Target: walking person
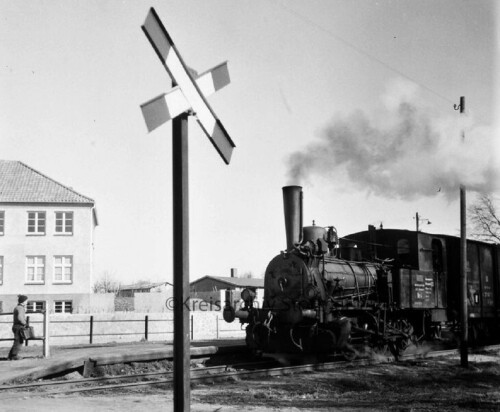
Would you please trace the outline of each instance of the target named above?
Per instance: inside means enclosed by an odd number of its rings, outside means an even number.
[[[18,295],[18,303],[13,312],[13,325],[12,329],[14,336],[14,342],[8,356],[8,360],[19,360],[20,358],[18,355],[22,346],[24,340],[21,334],[21,330],[25,328],[26,324],[26,306],[28,299],[28,297],[24,295]]]

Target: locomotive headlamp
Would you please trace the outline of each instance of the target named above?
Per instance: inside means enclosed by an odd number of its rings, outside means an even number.
[[[245,303],[251,302],[255,299],[256,295],[255,291],[251,290],[252,289],[245,288],[241,293],[241,298]]]
[[[233,307],[229,306],[225,306],[223,312],[223,317],[225,321],[229,323],[233,322],[236,316],[235,315],[235,310]]]

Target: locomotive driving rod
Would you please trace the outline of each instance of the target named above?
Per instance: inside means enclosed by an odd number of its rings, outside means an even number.
[[[302,317],[311,319],[315,319],[317,317],[317,313],[315,310],[309,309],[305,309],[301,311],[302,315]],[[243,319],[248,319],[249,315],[249,311],[240,310],[238,310],[234,312],[234,318]],[[229,322],[230,321],[226,319],[226,321],[228,321]]]

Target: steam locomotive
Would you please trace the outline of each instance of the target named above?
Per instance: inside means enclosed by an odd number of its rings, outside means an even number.
[[[453,330],[459,328],[459,279],[460,239],[446,235],[436,235],[405,230],[379,229],[369,225],[368,230],[352,234],[339,240],[335,227],[302,226],[303,195],[301,186],[285,186],[283,190],[287,249],[272,259],[265,272],[263,305],[257,305],[255,290],[245,289],[241,292],[242,305],[238,309],[228,305],[224,308],[224,320],[231,322],[238,318],[242,324],[246,324],[246,344],[253,352],[308,353],[326,353],[341,352],[349,359],[357,354],[352,344],[362,343],[376,349],[389,350],[397,357],[412,343],[428,339],[441,339],[443,327]],[[467,291],[469,335],[473,341],[485,337],[498,338],[500,322],[500,246],[487,243],[469,240],[467,244]]]

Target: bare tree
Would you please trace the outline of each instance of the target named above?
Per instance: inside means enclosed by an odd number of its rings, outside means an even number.
[[[114,275],[110,274],[107,270],[101,274],[100,278],[95,281],[92,287],[93,293],[116,293],[120,288],[120,283],[114,279]]]
[[[471,237],[481,240],[498,243],[500,242],[500,216],[497,211],[492,195],[485,194],[480,196],[476,202],[470,205],[468,209],[469,217],[472,227]]]

